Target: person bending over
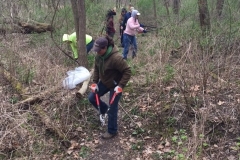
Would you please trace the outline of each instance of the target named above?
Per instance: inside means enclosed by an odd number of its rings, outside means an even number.
[[[118,130],[117,118],[118,116],[118,104],[122,94],[121,90],[125,87],[131,76],[131,70],[126,61],[122,59],[121,55],[119,54],[117,49],[115,48],[113,40],[107,36],[105,37],[101,37],[95,40],[94,46],[92,50],[97,53],[95,60],[93,78],[93,83],[90,87],[93,92],[89,94],[88,98],[91,104],[98,110],[98,107],[96,99],[96,91],[99,100],[100,112],[101,115],[108,114],[108,127],[107,131],[100,136],[104,139],[108,139],[113,137],[117,134]],[[109,98],[109,102],[110,106],[101,100],[100,97],[109,92],[110,90]],[[114,93],[118,93],[114,99],[112,99]],[[111,105],[110,101],[113,100]]]
[[[78,59],[77,45],[77,41],[76,32],[75,32],[71,34],[70,35],[66,34],[63,35],[63,42],[68,42],[70,45],[73,52],[73,57],[74,59]],[[87,34],[86,35],[86,47],[87,53],[89,53],[93,46],[94,42],[93,37]]]

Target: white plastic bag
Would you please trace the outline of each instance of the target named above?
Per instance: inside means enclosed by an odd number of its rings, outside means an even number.
[[[77,86],[76,85],[86,80],[90,77],[90,73],[85,67],[81,66],[76,68],[74,69],[76,70],[71,70],[67,72],[68,77],[66,77],[63,81],[63,87],[66,89],[73,89]]]

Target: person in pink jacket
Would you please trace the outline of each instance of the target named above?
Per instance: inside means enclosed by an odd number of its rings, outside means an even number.
[[[136,36],[135,38],[136,33],[140,33],[142,32],[146,33],[146,30],[144,28],[140,27],[140,23],[138,21],[138,17],[140,14],[137,10],[133,10],[131,14],[131,16],[128,20],[126,25],[126,29],[124,31],[123,37],[124,49],[122,54],[124,59],[126,60],[127,58],[128,53],[130,45],[133,45],[134,49],[133,48],[132,58],[133,58],[136,56],[137,48]]]

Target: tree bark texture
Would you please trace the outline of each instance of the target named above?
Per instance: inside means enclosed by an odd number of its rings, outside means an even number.
[[[78,36],[79,30],[79,25],[78,21],[79,23],[78,11],[77,4],[77,0],[71,0],[72,9],[74,18],[75,25],[75,29]]]
[[[19,22],[18,24],[21,28],[22,26],[22,30],[21,32],[25,34],[38,33],[40,33],[48,31],[52,31],[54,30],[52,26],[50,24],[44,23],[38,23],[38,22],[34,24],[31,24],[23,22]]]
[[[87,68],[88,68],[88,63],[86,51],[86,37],[85,39],[86,31],[86,18],[85,5],[85,1],[81,0],[79,0],[78,3],[78,14],[80,18],[79,24],[79,28],[78,39],[79,39],[78,43],[79,49],[78,48],[79,57],[79,61],[81,65]]]
[[[168,17],[169,15],[169,0],[164,0],[163,2],[167,12]]]
[[[200,23],[200,24],[202,31],[206,31],[210,29],[210,19],[208,7],[207,0],[198,0],[199,13]]]
[[[180,0],[173,0],[173,13],[177,15],[179,14],[180,6]]]
[[[86,50],[86,37],[85,39],[86,31],[86,20],[85,5],[85,1],[81,0],[71,0],[72,8],[74,17],[76,33],[77,35],[78,53],[78,61],[80,65],[85,67],[88,68],[88,64]]]
[[[153,0],[153,4],[154,14],[155,24],[153,24],[157,27],[155,28],[158,28],[158,25],[156,24],[158,24],[156,20],[157,20],[157,16],[156,5],[156,0]],[[158,30],[156,30],[156,35],[158,35]]]

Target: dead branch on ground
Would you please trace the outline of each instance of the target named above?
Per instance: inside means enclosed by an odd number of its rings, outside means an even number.
[[[42,106],[38,105],[37,105],[33,106],[34,113],[35,112],[40,116],[41,120],[46,126],[49,129],[59,136],[59,139],[60,137],[63,141],[66,137],[60,128],[61,128],[63,127],[59,126],[61,124],[56,125],[50,118],[47,114],[42,108]]]

